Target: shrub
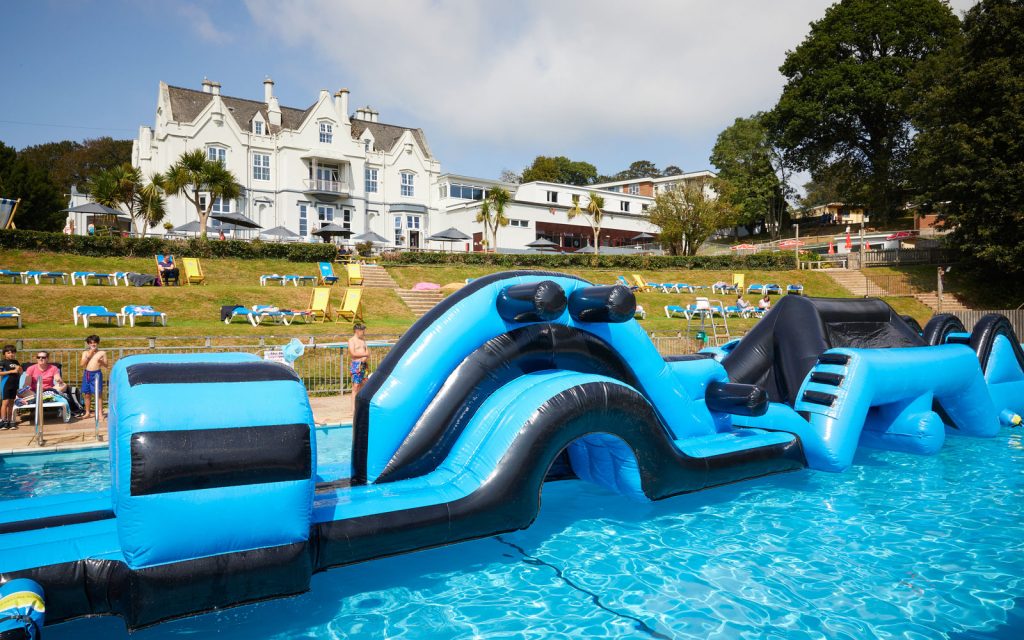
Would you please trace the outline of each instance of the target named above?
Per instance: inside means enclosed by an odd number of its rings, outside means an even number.
[[[402,253],[386,253],[381,256],[382,263],[393,265],[454,264],[496,266],[508,268],[520,267],[563,268],[614,268],[626,270],[654,270],[677,269],[718,270],[788,270],[794,267],[794,255],[787,252],[766,252],[741,256],[724,255],[708,256],[591,255],[577,254],[524,254],[406,252]]]
[[[285,259],[297,262],[333,261],[338,253],[334,244],[282,243],[267,243],[256,240],[249,242],[237,240],[225,241],[213,241],[200,239],[172,240],[157,237],[129,238],[114,236],[71,236],[60,233],[21,230],[0,230],[0,249],[14,249],[57,252],[98,257],[148,257],[158,254],[171,254],[182,257],[212,258],[217,257],[247,259]]]

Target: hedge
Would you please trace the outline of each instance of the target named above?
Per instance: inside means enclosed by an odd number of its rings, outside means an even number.
[[[172,254],[179,257],[259,259],[285,259],[297,262],[333,261],[338,253],[335,245],[324,243],[268,243],[257,240],[251,241],[230,240],[224,241],[199,239],[175,240],[156,237],[134,238],[130,237],[65,235],[61,233],[20,230],[0,230],[0,249],[13,249],[57,252],[99,257],[149,257],[159,254]]]
[[[380,261],[388,265],[412,265],[445,264],[480,265],[507,267],[580,268],[611,268],[627,270],[653,270],[676,269],[717,270],[789,270],[794,268],[794,258],[791,252],[769,252],[738,256],[727,255],[669,256],[631,255],[537,254],[464,253],[407,252],[383,254]]]

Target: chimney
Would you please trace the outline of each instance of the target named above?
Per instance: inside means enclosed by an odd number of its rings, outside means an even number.
[[[268,102],[268,113],[270,125],[281,127],[281,111],[277,97],[271,96]]]
[[[211,81],[209,84],[211,93],[216,96],[220,96],[221,85],[219,82],[215,82]]]
[[[328,90],[326,89],[321,89],[319,95],[319,99],[321,100],[330,98],[330,94]]]
[[[202,93],[211,93],[211,83],[205,76],[202,82]]]
[[[371,109],[370,112],[371,118],[371,122],[375,122],[374,123],[378,122],[379,118],[379,112],[376,111]]]
[[[349,90],[346,88],[341,88],[335,95],[335,106],[339,116],[342,121],[347,121],[349,118],[348,110],[349,106]]]
[[[264,90],[264,103],[269,104],[273,95],[273,88],[274,82],[268,75],[263,82]]]

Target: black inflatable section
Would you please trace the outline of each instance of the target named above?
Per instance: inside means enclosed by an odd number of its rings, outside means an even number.
[[[617,351],[597,336],[573,327],[545,323],[524,326],[490,340],[469,355],[452,373],[428,406],[378,478],[375,483],[390,482],[424,475],[432,471],[446,458],[452,447],[481,404],[496,390],[516,378],[533,372],[551,369],[569,370],[606,376],[638,388],[639,384],[632,371]]]
[[[577,290],[571,296],[568,303],[569,313],[574,320],[582,322],[623,323],[633,319],[636,311],[636,301],[635,296],[629,288],[622,285],[588,287]]]
[[[900,317],[915,331],[919,334],[922,334],[924,330],[923,329],[918,321],[912,316],[908,314],[901,314]]]
[[[33,531],[62,526],[105,520],[115,518],[112,510],[95,510],[97,511],[79,512],[26,520],[0,523],[0,535],[26,531]]]
[[[953,333],[967,333],[966,329],[958,317],[952,314],[946,313],[934,315],[926,324],[922,332],[922,336],[925,343],[931,346],[945,344],[947,337]]]
[[[691,458],[677,450],[655,411],[643,396],[631,388],[616,383],[596,382],[573,387],[550,398],[523,427],[495,470],[475,492],[445,505],[436,505],[317,524],[319,545],[317,560],[319,569],[492,535],[529,526],[538,513],[543,482],[552,462],[575,439],[594,432],[616,435],[626,442],[636,455],[644,494],[654,500],[748,478],[804,468],[804,457],[798,438],[785,444],[740,451],[709,458]]]
[[[549,280],[538,282],[509,286],[498,297],[496,301],[496,309],[500,316],[507,321],[514,322],[547,322],[558,318],[565,311],[567,304],[565,292],[559,284]]]
[[[988,363],[995,340],[1000,335],[1006,337],[1012,345],[1013,352],[1020,367],[1024,370],[1024,352],[1016,335],[1011,322],[1004,316],[1000,314],[987,314],[976,323],[971,334],[970,345],[978,355],[982,371],[987,371]]]
[[[171,384],[226,383],[270,381],[302,381],[295,370],[282,364],[268,361],[244,361],[242,362],[179,363],[167,362],[148,362],[127,366],[126,371],[130,386],[146,384]]]
[[[784,296],[776,304],[733,349],[722,361],[731,381],[756,385],[766,390],[771,401],[793,404],[803,381],[822,353],[830,348],[883,348],[924,346],[926,341],[888,305],[879,299],[835,299],[798,296]]]
[[[556,272],[538,271],[513,271],[493,274],[476,279],[442,300],[417,321],[396,343],[389,351],[356,398],[353,425],[352,485],[367,484],[366,459],[368,444],[369,414],[369,403],[392,372],[395,366],[424,331],[459,302],[494,283],[522,276],[554,276],[587,282],[579,277]]]
[[[770,406],[767,394],[763,389],[754,385],[734,383],[710,382],[707,387],[705,400],[709,410],[738,415],[754,417],[764,415]]]
[[[140,495],[305,479],[311,475],[311,449],[309,425],[301,424],[173,431],[140,432],[131,435],[131,495]]]

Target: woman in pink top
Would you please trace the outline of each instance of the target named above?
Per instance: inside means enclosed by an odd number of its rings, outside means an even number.
[[[42,381],[42,391],[52,390],[62,395],[68,402],[74,417],[84,416],[84,411],[74,396],[68,392],[68,387],[61,377],[59,368],[49,363],[49,354],[45,351],[38,351],[36,358],[36,363],[28,367],[25,372],[26,376],[26,383],[34,394],[36,390],[38,381]]]

